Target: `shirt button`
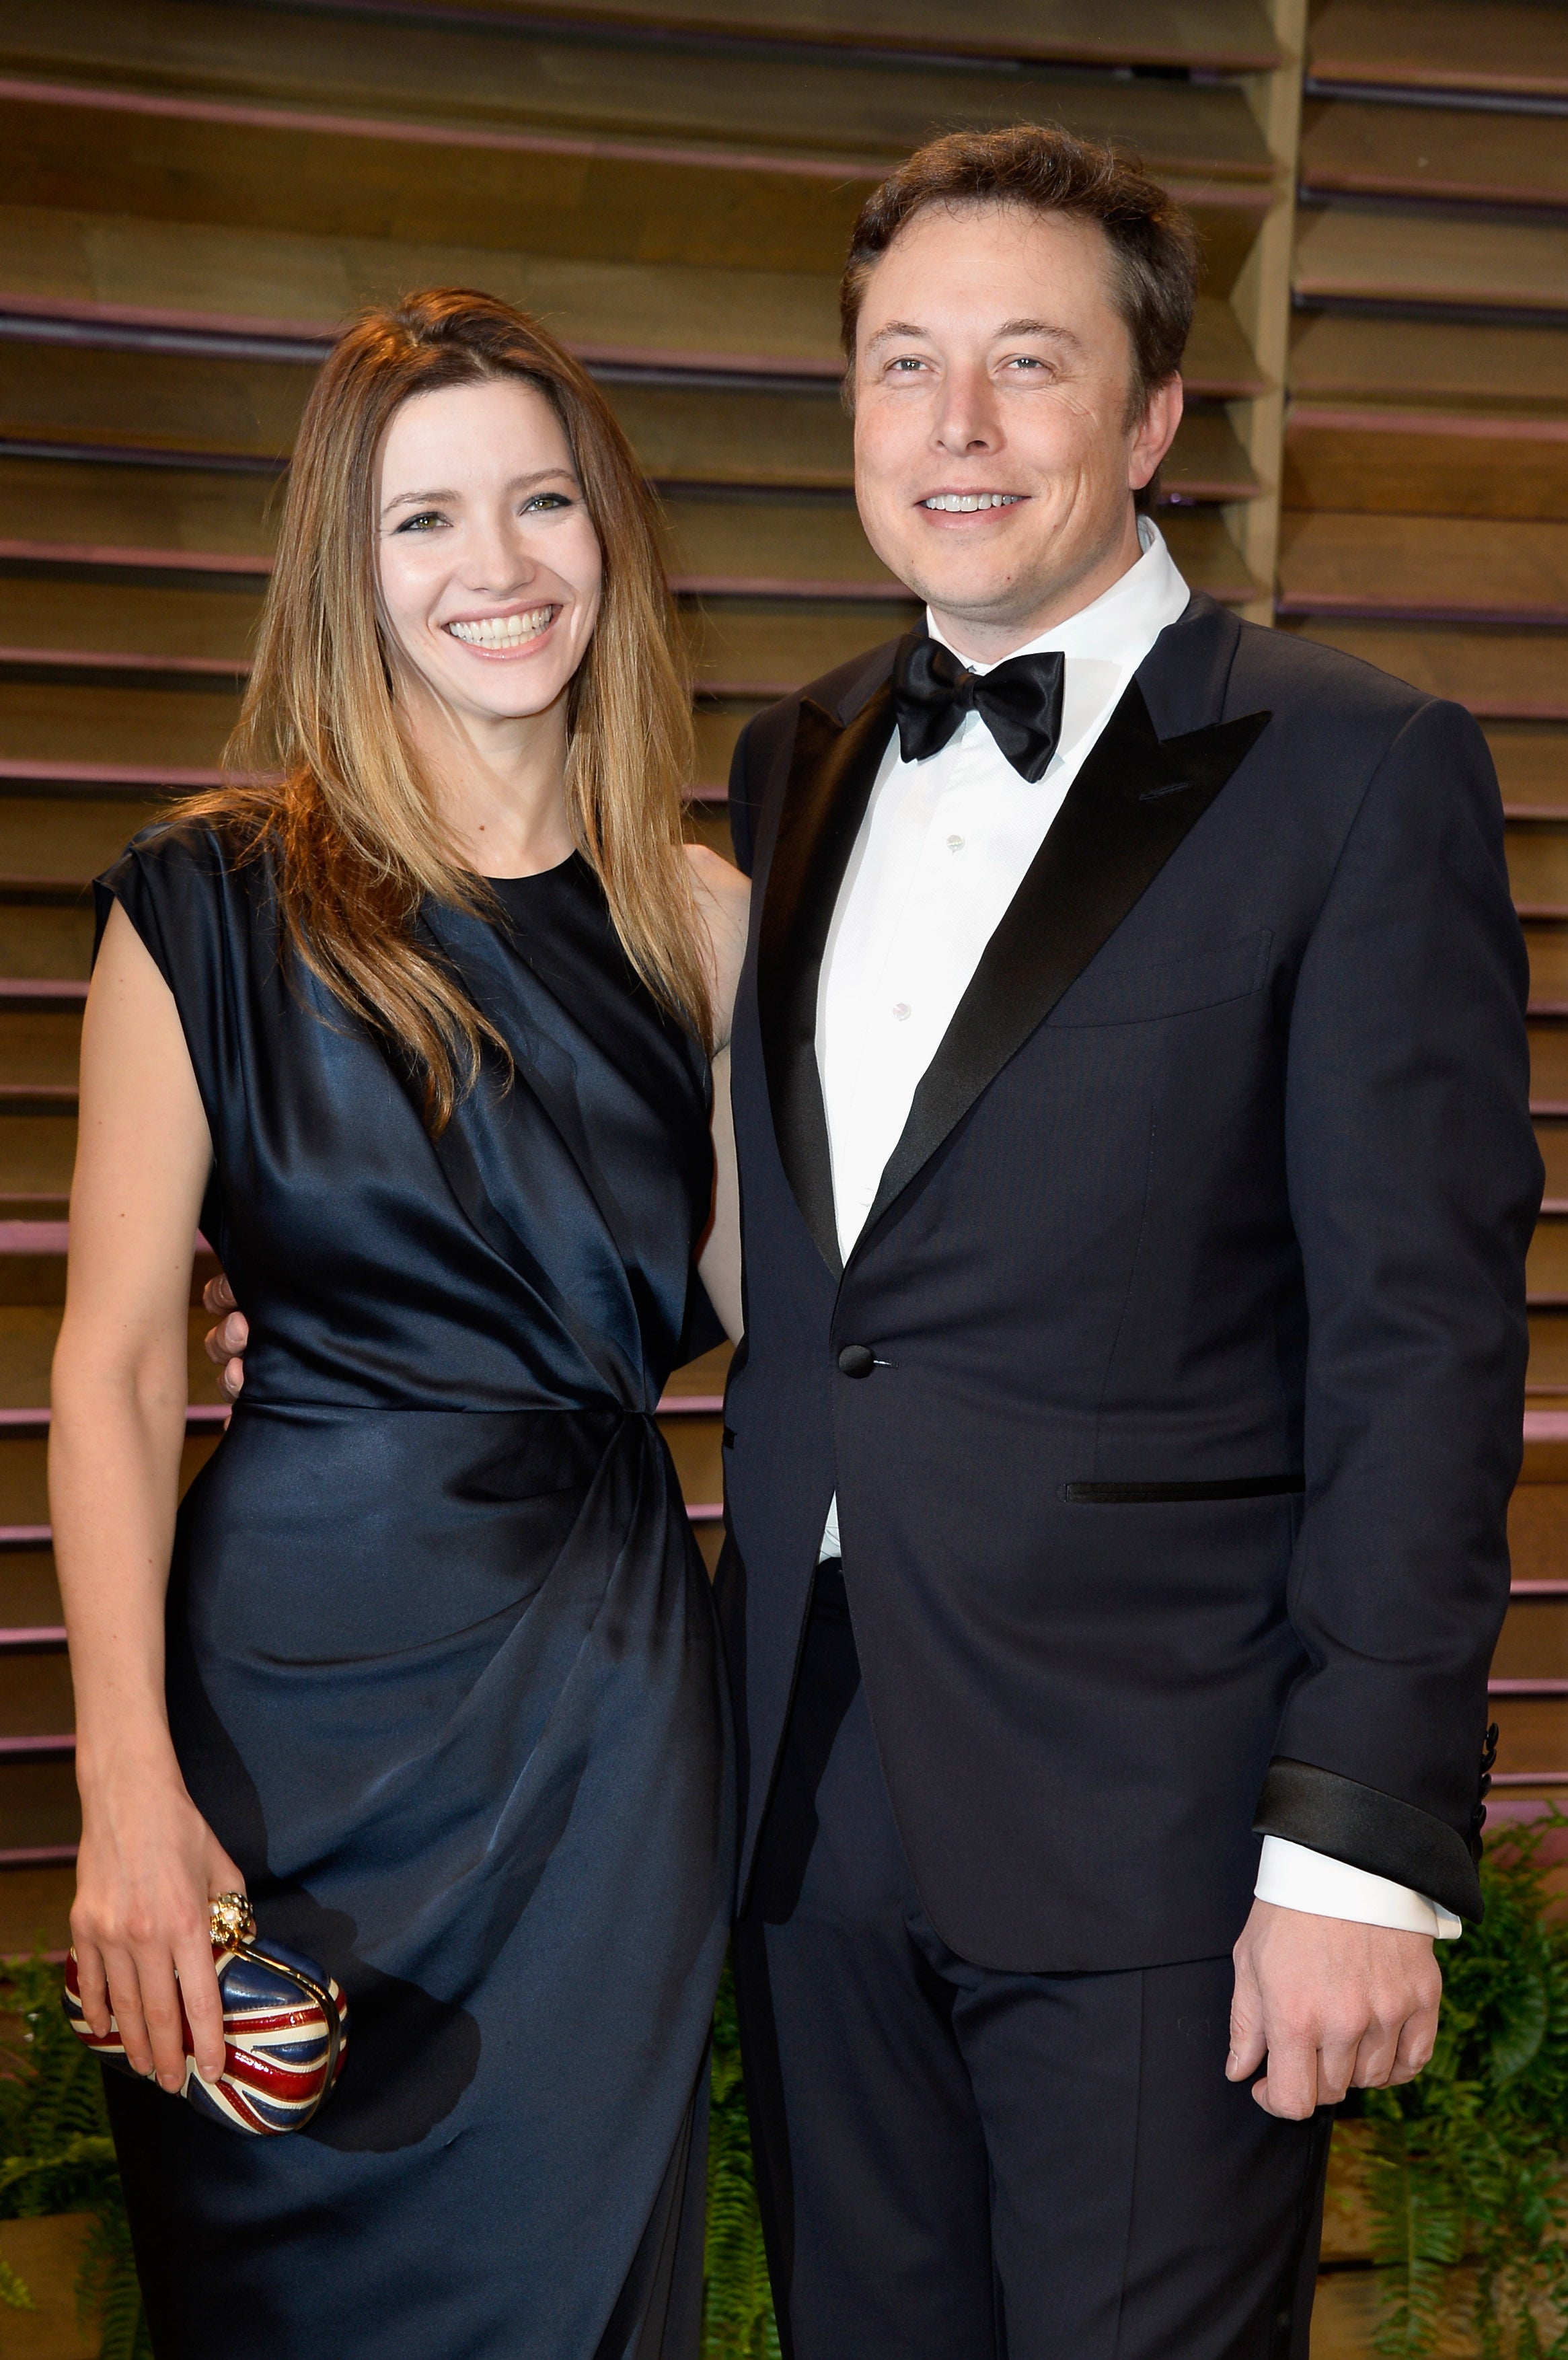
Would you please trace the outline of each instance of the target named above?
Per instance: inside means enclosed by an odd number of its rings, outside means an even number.
[[[875,1358],[871,1349],[862,1344],[850,1344],[842,1349],[837,1357],[837,1365],[841,1372],[850,1379],[863,1379],[871,1373],[875,1363]]]
[[[964,849],[965,839],[960,835],[951,835],[946,840],[948,849],[953,853],[956,854]]]
[[[901,1001],[894,1004],[891,1012],[895,1019],[901,1022],[906,1020],[911,1015],[911,1010],[909,1003]]]

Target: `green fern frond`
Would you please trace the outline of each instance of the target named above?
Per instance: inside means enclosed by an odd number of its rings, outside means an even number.
[[[715,2006],[711,2068],[703,2360],[779,2360],[779,2348],[771,2297],[741,2074],[738,2030],[733,1978],[726,1965]]]
[[[1568,1928],[1553,1919],[1540,1842],[1549,1829],[1568,1824],[1554,1812],[1526,1831],[1510,1829],[1489,1847],[1481,1871],[1486,1918],[1443,1955],[1444,1997],[1436,2052],[1423,2075],[1398,2090],[1367,2093],[1360,2108],[1370,2128],[1363,2176],[1382,2297],[1375,2348],[1399,2360],[1421,2360],[1460,2330],[1464,2310],[1455,2267],[1467,2256],[1477,2267],[1472,2326],[1483,2360],[1568,2360]]]
[[[0,2256],[0,2304],[17,2311],[36,2311],[37,2307],[28,2289],[16,2272],[4,2258]]]

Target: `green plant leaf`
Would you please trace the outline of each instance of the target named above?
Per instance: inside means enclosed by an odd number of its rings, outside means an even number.
[[[1550,1997],[1546,1974],[1526,1965],[1508,1987],[1501,2014],[1501,2020],[1491,2045],[1490,2077],[1495,2086],[1501,2086],[1530,2064],[1538,2055],[1547,2033],[1550,2011]]]
[[[27,2288],[16,2271],[4,2258],[0,2256],[0,2303],[17,2311],[36,2311],[37,2306]]]
[[[1481,1869],[1486,1918],[1443,1952],[1444,1996],[1435,2055],[1423,2075],[1398,2090],[1367,2092],[1359,2107],[1367,2126],[1361,2171],[1380,2285],[1376,2349],[1396,2360],[1424,2360],[1469,2330],[1484,2360],[1568,2360],[1568,1928],[1554,1917],[1540,1846],[1546,1832],[1568,1825],[1554,1810],[1528,1830],[1508,1829],[1489,1845]],[[1475,2266],[1475,2300],[1466,2301],[1456,2269],[1467,2258]]]

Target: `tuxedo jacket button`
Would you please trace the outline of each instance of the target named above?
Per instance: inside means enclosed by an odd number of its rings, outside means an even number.
[[[853,1379],[863,1379],[870,1374],[875,1364],[874,1354],[868,1347],[861,1344],[850,1344],[842,1349],[837,1357],[837,1365],[842,1374]]]

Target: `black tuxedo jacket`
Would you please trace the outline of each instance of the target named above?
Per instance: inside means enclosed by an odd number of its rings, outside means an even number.
[[[733,1087],[742,1182],[747,1323],[726,1396],[727,1544],[718,1580],[745,1742],[744,1882],[784,1727],[825,1511],[837,1490],[846,1580],[868,1702],[904,1848],[933,1927],[960,1955],[995,1970],[1105,1970],[1223,1953],[1247,1917],[1261,1829],[1295,1840],[1478,1914],[1475,1864],[1489,1657],[1508,1592],[1504,1512],[1519,1466],[1527,1336],[1522,1271],[1543,1176],[1528,1115],[1524,949],[1509,898],[1497,789],[1484,738],[1467,715],[1334,652],[1236,620],[1202,595],[1158,641],[1070,791],[925,1076],[848,1267],[840,1266],[814,1032],[820,959],[844,869],[891,727],[888,645],[756,716],[737,747],[730,796],[737,853],[756,876],[752,936],[736,1008]]]

